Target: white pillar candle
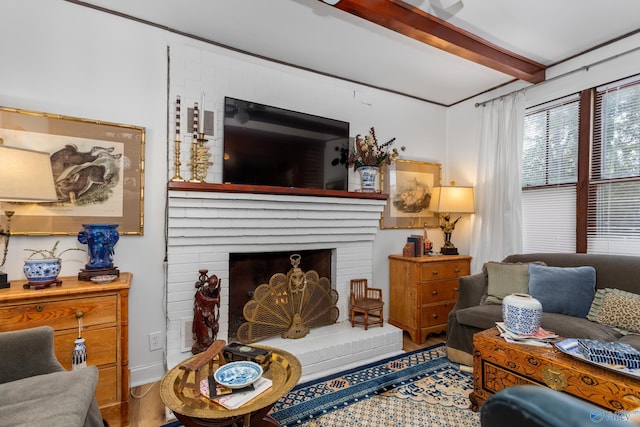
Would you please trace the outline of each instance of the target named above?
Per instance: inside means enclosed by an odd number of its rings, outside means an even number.
[[[180,125],[181,105],[180,97],[178,94],[176,101],[176,105],[175,126],[175,135],[176,141],[180,141]]]
[[[204,130],[205,110],[206,112],[205,103],[205,93],[203,90],[201,100],[201,107],[202,113],[200,118],[199,116],[199,132],[203,134],[204,134]]]

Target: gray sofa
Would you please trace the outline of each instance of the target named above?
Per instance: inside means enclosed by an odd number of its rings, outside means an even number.
[[[482,303],[487,294],[488,278],[486,271],[459,278],[459,293],[457,303],[448,315],[446,344],[448,358],[454,362],[471,366],[473,362],[473,334],[495,326],[495,322],[502,320],[501,304]],[[610,288],[640,294],[640,257],[609,255],[553,253],[513,254],[504,259],[502,263],[528,263],[538,261],[552,267],[568,267],[591,266],[596,270],[596,289]],[[640,350],[640,334],[623,334],[613,327],[583,318],[561,314],[544,312],[542,318],[541,326],[564,337],[583,338],[625,342]]]
[[[0,333],[0,427],[32,427],[37,426],[60,427],[104,427],[104,424],[94,395],[98,379],[98,371],[95,365],[73,371],[66,371],[58,361],[54,353],[53,340],[54,330],[50,327],[44,326],[30,329]]]

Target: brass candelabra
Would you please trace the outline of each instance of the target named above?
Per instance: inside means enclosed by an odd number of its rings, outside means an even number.
[[[191,151],[191,162],[188,164],[191,168],[191,177],[189,182],[204,182],[207,175],[208,169],[213,163],[208,160],[211,158],[210,147],[206,144],[208,140],[205,137],[204,133],[199,132],[193,136]]]

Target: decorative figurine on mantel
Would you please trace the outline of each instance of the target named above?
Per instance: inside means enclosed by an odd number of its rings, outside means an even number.
[[[427,224],[425,221],[423,229],[423,244],[424,246],[423,251],[423,255],[428,255],[432,253],[433,245],[433,244],[428,237]]]
[[[220,303],[220,281],[216,275],[207,276],[208,270],[199,270],[200,275],[198,281],[194,284],[197,290],[194,299],[194,316],[192,326],[193,341],[192,352],[194,355],[204,352],[216,340],[219,329]]]
[[[95,277],[100,276],[119,276],[119,271],[113,264],[114,247],[119,239],[119,234],[117,230],[118,224],[83,224],[83,229],[79,232],[77,237],[79,242],[88,246],[90,257],[89,263],[85,265],[85,269],[81,270],[78,276],[78,280],[90,280]]]

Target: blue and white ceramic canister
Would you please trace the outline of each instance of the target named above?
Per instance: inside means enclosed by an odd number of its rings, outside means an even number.
[[[533,335],[539,330],[541,322],[542,312],[542,307],[541,303],[530,295],[521,293],[514,293],[505,297],[502,302],[502,308],[503,320],[508,331],[518,334],[525,335]]]
[[[375,192],[375,188],[376,178],[379,172],[379,168],[375,166],[362,166],[357,169],[358,173],[359,172],[361,180],[361,192]]]

